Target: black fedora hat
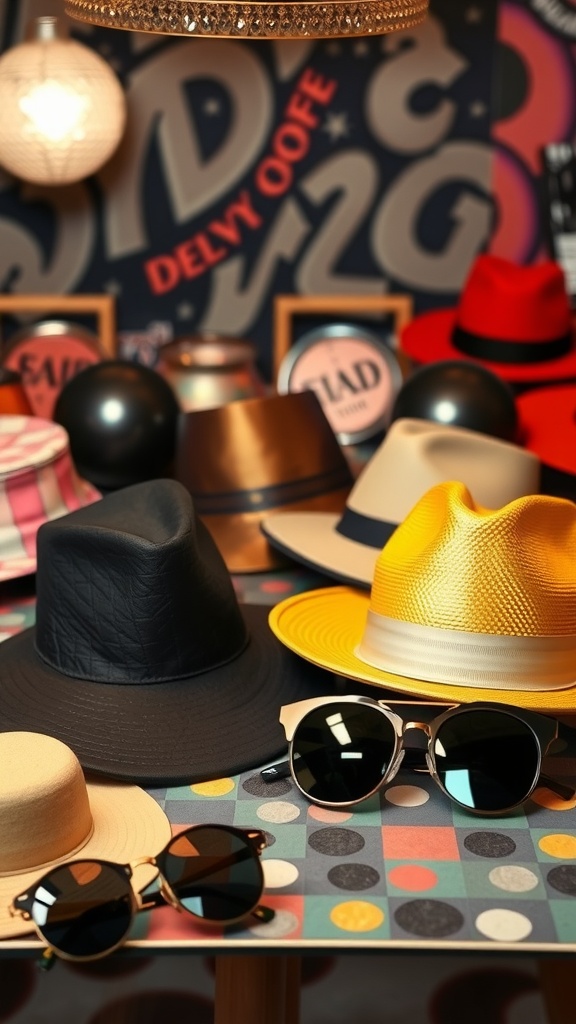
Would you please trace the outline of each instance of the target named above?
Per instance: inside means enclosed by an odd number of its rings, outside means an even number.
[[[195,782],[247,770],[279,755],[287,746],[278,718],[281,705],[326,691],[332,677],[315,667],[311,673],[299,657],[288,652],[270,631],[266,606],[239,606],[228,570],[206,527],[197,519],[190,494],[175,480],[153,480],[112,493],[98,503],[41,526],[38,535],[38,557],[36,625],[0,645],[0,731],[31,730],[54,736],[72,748],[85,769],[116,779],[154,785]]]

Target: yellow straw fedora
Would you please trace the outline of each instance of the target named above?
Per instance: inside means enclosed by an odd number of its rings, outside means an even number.
[[[0,734],[0,939],[19,935],[34,930],[32,924],[20,917],[11,917],[8,908],[15,896],[55,865],[71,859],[93,858],[125,863],[143,856],[155,856],[170,838],[171,828],[167,816],[152,796],[137,786],[105,781],[87,782],[76,756],[69,747],[58,739],[38,733],[17,731]],[[140,888],[149,884],[157,874],[157,869],[146,866],[139,868],[135,880]]]
[[[306,592],[279,603],[268,617],[272,631],[286,646],[309,661],[354,680],[424,697],[465,703],[478,700],[498,701],[543,711],[576,711],[576,504],[565,499],[542,495],[523,496],[494,511],[476,504],[464,484],[452,481],[433,486],[417,503],[381,551],[377,561],[370,595],[342,586]]]

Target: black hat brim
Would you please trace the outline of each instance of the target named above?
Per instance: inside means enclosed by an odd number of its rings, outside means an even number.
[[[113,779],[151,786],[176,785],[199,782],[240,773],[283,755],[288,745],[278,716],[282,705],[333,691],[333,676],[287,650],[269,629],[267,606],[240,606],[251,640],[239,657],[219,668],[182,680],[142,684],[116,684],[88,681],[63,675],[45,664],[35,651],[33,627],[3,642],[0,647],[0,732],[24,730],[52,735],[67,744],[76,754],[84,769]]]

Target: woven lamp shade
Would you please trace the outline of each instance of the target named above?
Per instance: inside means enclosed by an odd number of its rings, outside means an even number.
[[[54,16],[35,19],[29,30],[27,40],[5,52],[0,59],[0,164],[19,179],[43,185],[63,185],[83,180],[101,167],[115,151],[123,132],[126,118],[125,97],[119,81],[107,63],[91,49],[67,37]]]
[[[112,3],[104,0],[67,0],[65,10],[70,16],[89,23],[114,28],[191,37],[220,37],[246,39],[316,39],[381,35],[417,26],[425,19],[429,0],[324,0],[320,2],[303,2],[292,0],[282,3],[253,0],[246,2],[231,0],[121,0]]]

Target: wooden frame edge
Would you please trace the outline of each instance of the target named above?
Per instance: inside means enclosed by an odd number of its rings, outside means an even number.
[[[98,324],[98,340],[103,351],[109,358],[115,358],[117,354],[117,344],[115,302],[113,296],[106,294],[56,295],[51,294],[0,294],[0,314],[36,313],[91,314],[96,316]]]
[[[303,296],[288,294],[275,295],[273,306],[273,367],[274,383],[277,383],[280,367],[292,344],[292,321],[295,315],[318,314],[333,317],[344,315],[380,312],[394,314],[396,332],[398,333],[411,321],[413,314],[413,298],[406,294],[369,295],[309,295]]]

